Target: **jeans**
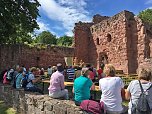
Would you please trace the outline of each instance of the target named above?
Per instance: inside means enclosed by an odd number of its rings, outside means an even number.
[[[39,92],[39,93],[43,94],[43,91],[37,87],[35,86],[31,87],[29,87],[25,88],[25,91],[35,92]]]

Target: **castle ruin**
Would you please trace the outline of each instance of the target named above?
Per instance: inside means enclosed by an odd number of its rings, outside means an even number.
[[[115,69],[123,70],[123,72],[128,73],[136,73],[139,64],[144,62],[144,59],[152,57],[152,26],[143,22],[140,18],[136,17],[132,12],[127,11],[123,11],[111,17],[102,16],[98,15],[95,15],[92,22],[88,23],[79,22],[75,24],[74,31],[74,37],[75,55],[78,59],[78,61],[82,61],[86,63],[90,63],[94,65],[94,66],[98,68],[102,62],[107,63],[107,62],[112,64],[117,68]]]

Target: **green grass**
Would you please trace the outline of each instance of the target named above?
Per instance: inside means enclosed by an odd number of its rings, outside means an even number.
[[[126,101],[126,100],[122,102],[123,105],[128,106],[129,101]]]
[[[7,106],[5,104],[1,99],[0,101],[0,114],[16,114],[16,111],[14,109]]]

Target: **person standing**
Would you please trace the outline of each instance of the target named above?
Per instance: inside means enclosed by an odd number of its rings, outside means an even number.
[[[51,77],[52,73],[52,69],[50,64],[47,70],[48,76],[49,77]]]

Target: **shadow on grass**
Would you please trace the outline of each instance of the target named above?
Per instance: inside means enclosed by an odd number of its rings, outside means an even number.
[[[0,101],[0,114],[18,114],[16,112],[13,108],[6,106],[4,102],[1,100]]]

